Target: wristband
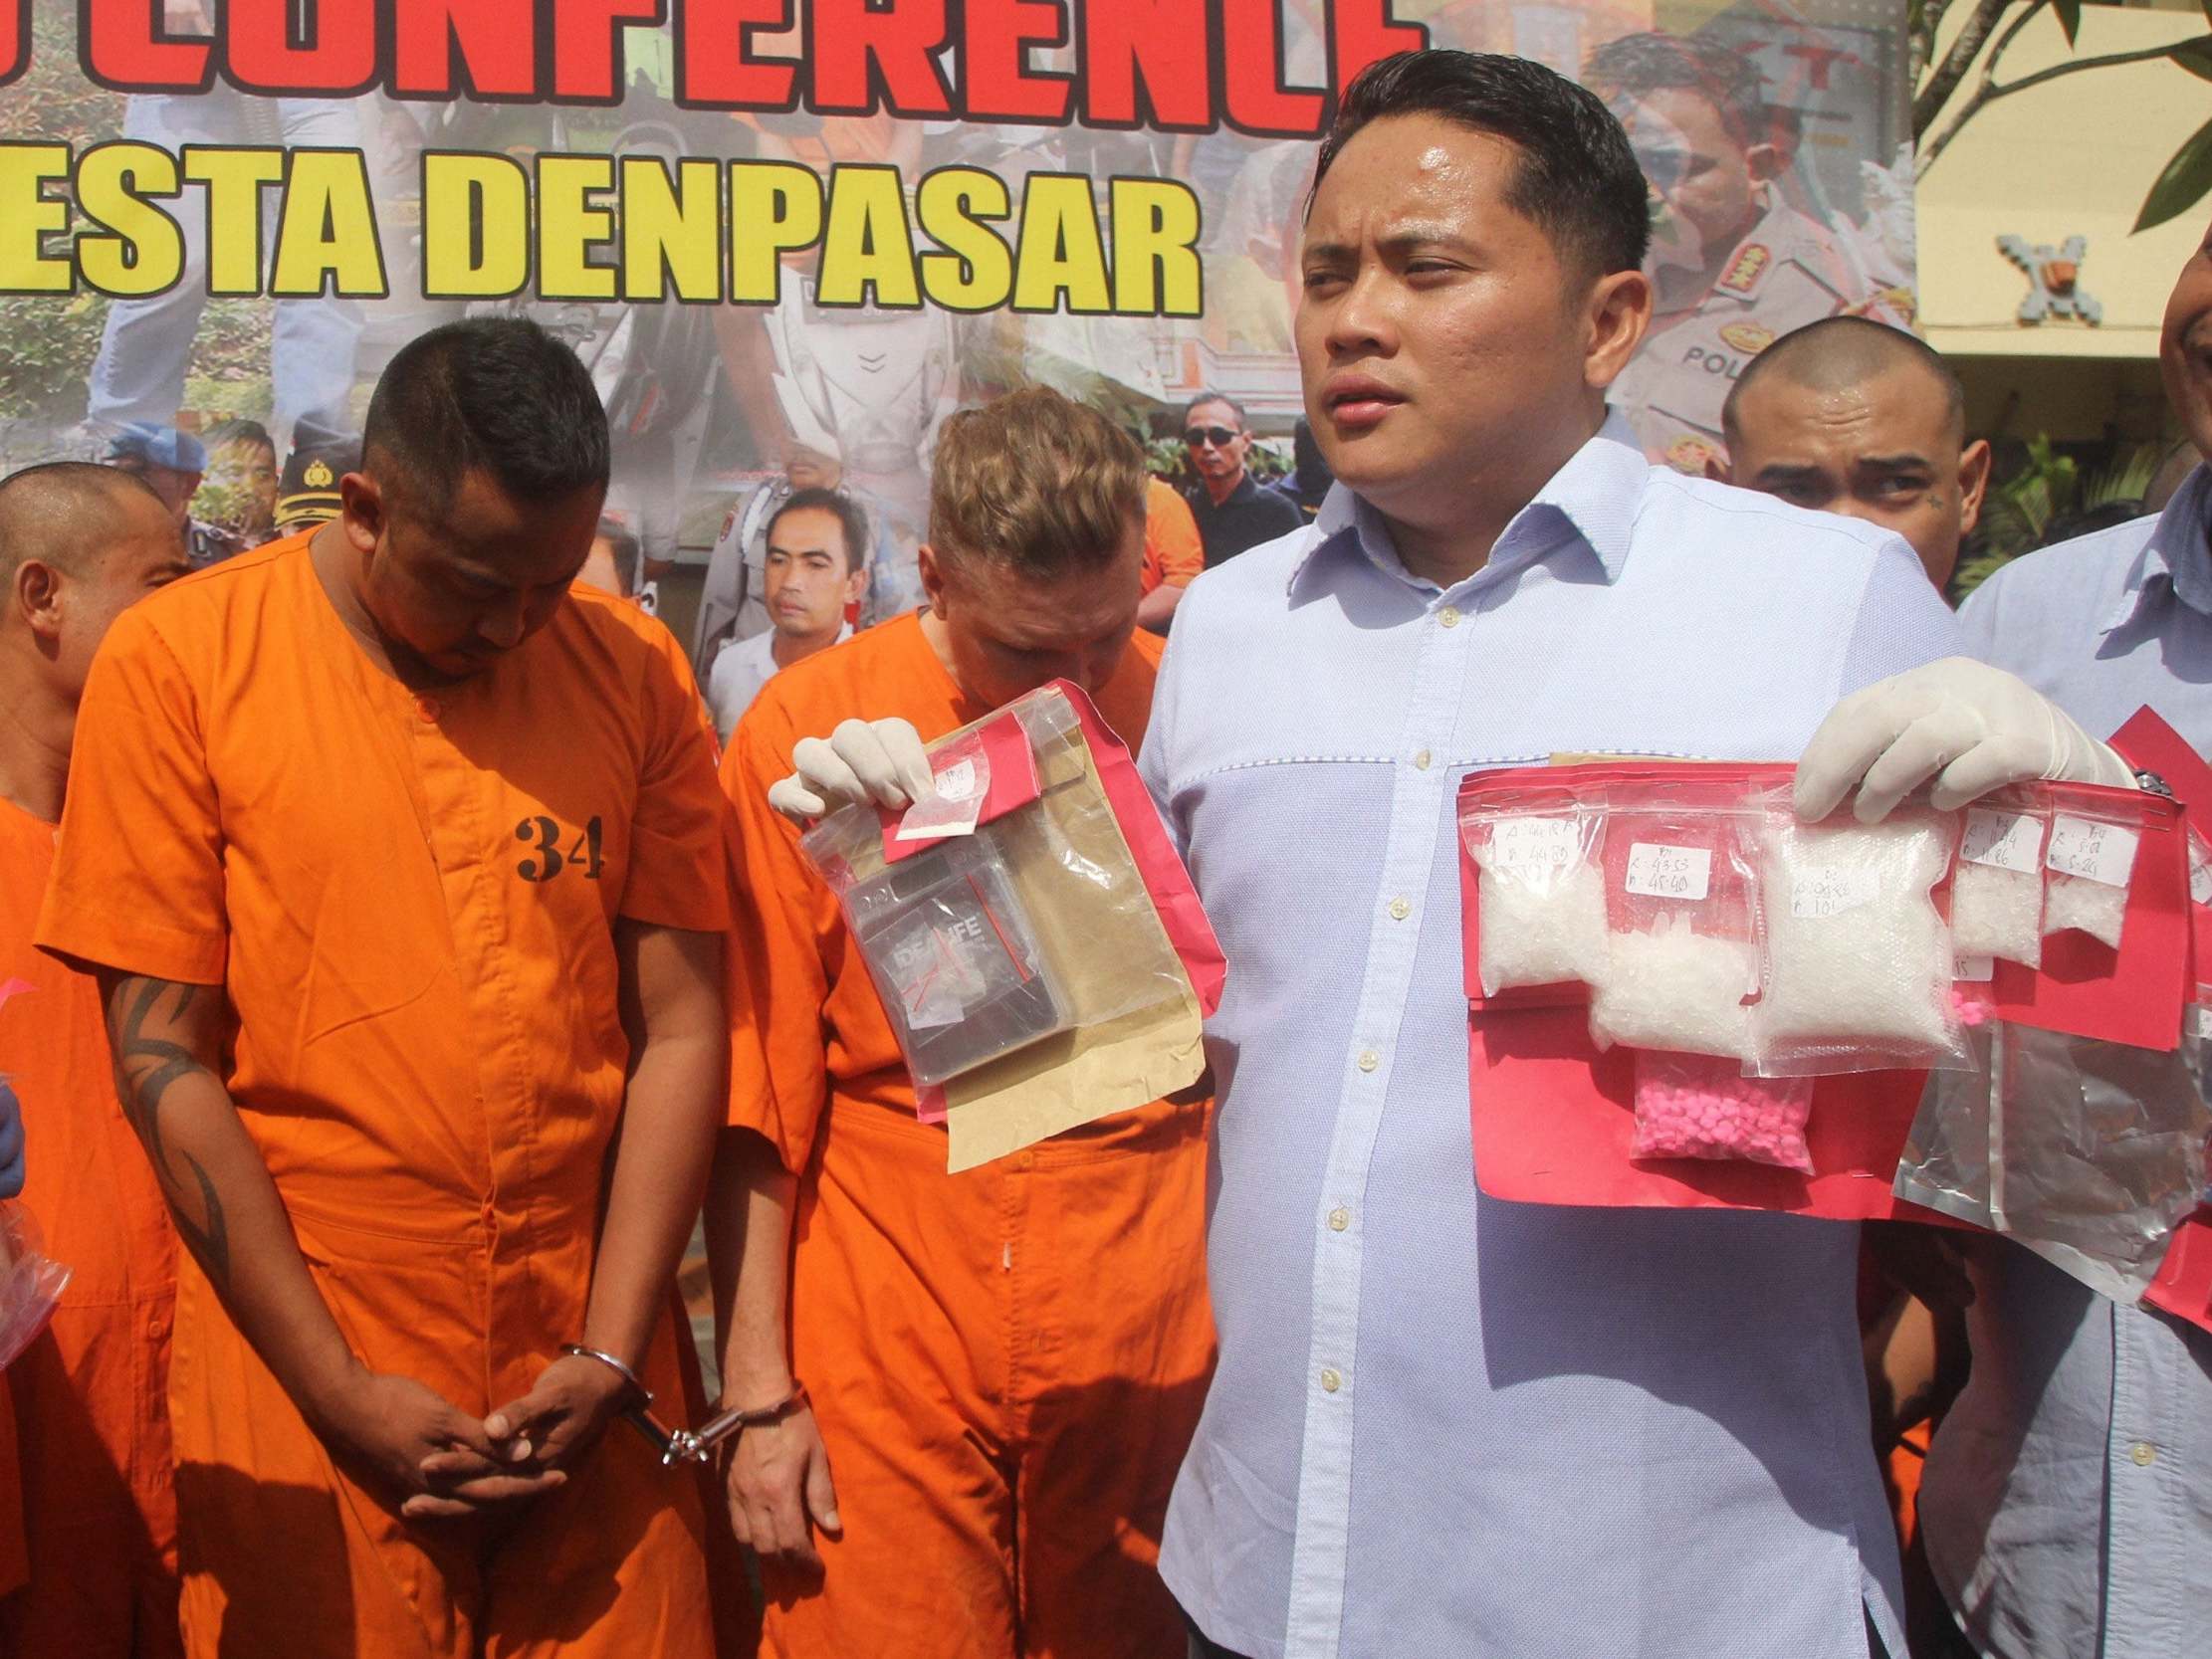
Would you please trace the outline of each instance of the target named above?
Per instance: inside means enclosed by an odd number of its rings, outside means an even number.
[[[571,1343],[561,1345],[559,1351],[562,1355],[586,1358],[605,1366],[614,1371],[639,1395],[644,1405],[649,1406],[655,1397],[631,1367],[617,1356],[603,1350],[578,1344]]]

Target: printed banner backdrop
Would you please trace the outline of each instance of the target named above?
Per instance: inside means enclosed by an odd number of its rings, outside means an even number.
[[[527,313],[570,339],[600,385],[616,438],[612,511],[640,540],[649,572],[749,550],[762,485],[834,481],[866,501],[878,530],[862,620],[911,606],[933,432],[950,411],[1026,381],[1047,381],[1146,432],[1163,475],[1177,478],[1180,403],[1204,387],[1238,398],[1263,436],[1255,465],[1280,471],[1300,399],[1289,331],[1300,210],[1330,88],[1385,53],[1424,44],[1520,53],[1582,78],[1622,113],[1652,182],[1659,316],[1618,395],[1654,457],[1695,472],[1718,444],[1718,410],[1731,376],[1780,331],[1840,310],[1911,321],[1912,234],[1902,7],[1877,0],[67,0],[0,1],[0,469],[63,455],[105,457],[130,422],[199,434],[209,459],[192,511],[205,556],[267,539],[281,503],[330,490],[382,363],[415,332],[462,314]]]

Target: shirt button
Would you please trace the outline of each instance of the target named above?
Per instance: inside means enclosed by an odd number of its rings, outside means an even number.
[[[1342,1206],[1337,1206],[1330,1211],[1327,1218],[1328,1227],[1333,1231],[1342,1232],[1349,1226],[1350,1217],[1348,1209]]]
[[[1035,1156],[1033,1151],[1024,1150],[1017,1158],[1017,1167],[1023,1170],[1028,1170],[1034,1166]]]
[[[1380,1055],[1371,1049],[1362,1051],[1357,1057],[1356,1064],[1362,1073],[1372,1073],[1378,1069],[1380,1062]]]
[[[1438,620],[1441,626],[1447,629],[1455,627],[1460,619],[1460,613],[1456,608],[1447,606],[1438,613]]]
[[[440,706],[435,699],[427,697],[417,698],[415,707],[419,717],[425,721],[434,722],[439,718]]]
[[[1388,914],[1393,920],[1400,921],[1406,920],[1411,913],[1411,903],[1402,897],[1392,900],[1388,908]]]
[[[1333,1394],[1339,1390],[1342,1380],[1340,1372],[1335,1367],[1324,1367],[1320,1373],[1319,1380],[1324,1391]]]
[[[1432,763],[1432,752],[1425,748],[1416,753],[1413,758],[1414,765],[1419,769],[1425,770],[1429,769]]]
[[[2154,1463],[2157,1455],[2155,1446],[2146,1441],[2137,1441],[2131,1446],[2129,1455],[2136,1466],[2147,1467]]]

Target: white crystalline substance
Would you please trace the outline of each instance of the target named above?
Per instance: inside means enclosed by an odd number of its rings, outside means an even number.
[[[1951,917],[1954,952],[1961,957],[1985,956],[2000,957],[2032,966],[2040,966],[2043,926],[2043,885],[2041,869],[2018,871],[1980,863],[1961,862],[1956,868],[1952,884]]]
[[[1719,938],[1692,932],[1687,916],[1677,913],[1661,918],[1650,932],[1613,933],[1602,978],[1595,984],[1589,1020],[1591,1034],[1602,1049],[1618,1044],[1647,1049],[1744,1058],[1748,1054],[1749,1018],[1742,1001],[1756,983],[1756,954],[1750,941]]]
[[[2070,929],[2087,933],[2114,950],[2118,948],[2124,926],[2127,889],[2052,870],[2049,874],[2042,931],[2046,936]]]
[[[1949,1001],[1954,956],[1942,923],[1927,895],[1949,861],[1947,838],[1934,823],[1909,821],[1830,828],[1792,824],[1768,831],[1763,842],[1761,877],[1765,903],[1768,978],[1755,1015],[1762,1056],[1821,1047],[1921,1051],[1950,1049],[1955,1043]],[[1791,899],[1801,884],[1826,880],[1864,896],[1864,901],[1828,914],[1799,915]]]
[[[1578,980],[1594,982],[1605,963],[1607,944],[1605,898],[1601,871],[1586,859],[1565,865],[1483,865],[1478,884],[1479,975],[1485,997],[1508,987],[1545,985]]]

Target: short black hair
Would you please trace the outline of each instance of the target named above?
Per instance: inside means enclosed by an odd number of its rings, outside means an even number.
[[[634,597],[641,587],[643,555],[640,538],[619,519],[602,517],[594,533],[594,539],[602,539],[608,542],[623,597]]]
[[[199,436],[210,453],[223,446],[233,444],[247,444],[266,449],[275,457],[277,449],[272,435],[261,422],[244,418],[235,418],[221,421],[204,430]]]
[[[605,490],[609,479],[610,445],[607,423],[589,373],[566,343],[534,322],[518,317],[489,317],[450,322],[421,334],[400,349],[385,367],[369,403],[362,437],[364,470],[375,476],[382,462],[440,506],[450,499],[466,470],[486,469],[510,498],[541,501],[563,499],[585,489]]]
[[[842,531],[848,576],[868,564],[873,532],[865,509],[851,497],[840,491],[821,487],[795,491],[771,517],[764,532],[767,539],[773,539],[777,523],[789,513],[808,510],[826,512],[835,517]]]
[[[1244,406],[1235,398],[1215,389],[1206,389],[1186,402],[1182,418],[1186,424],[1197,408],[1210,403],[1220,403],[1232,409],[1241,429],[1249,430],[1249,419]]]
[[[1514,143],[1520,155],[1505,195],[1508,206],[1542,228],[1564,261],[1578,265],[1595,277],[1642,268],[1651,227],[1647,184],[1621,123],[1597,96],[1537,62],[1508,55],[1433,49],[1382,58],[1361,73],[1347,90],[1316,157],[1314,191],[1348,141],[1376,118],[1422,114],[1434,115]]]
[[[1752,387],[1777,374],[1795,385],[1822,392],[1845,390],[1903,365],[1923,372],[1945,403],[1946,422],[1964,439],[1965,391],[1956,373],[1937,351],[1904,329],[1858,315],[1837,315],[1809,322],[1780,337],[1753,357],[1729,388],[1722,410],[1723,431],[1732,445],[1740,434],[1742,401]]]
[[[1710,104],[1733,139],[1745,146],[1771,139],[1772,119],[1762,95],[1760,70],[1747,56],[1715,38],[1648,32],[1622,36],[1595,49],[1586,62],[1582,79],[1602,97],[1640,99],[1664,90],[1688,91]]]

